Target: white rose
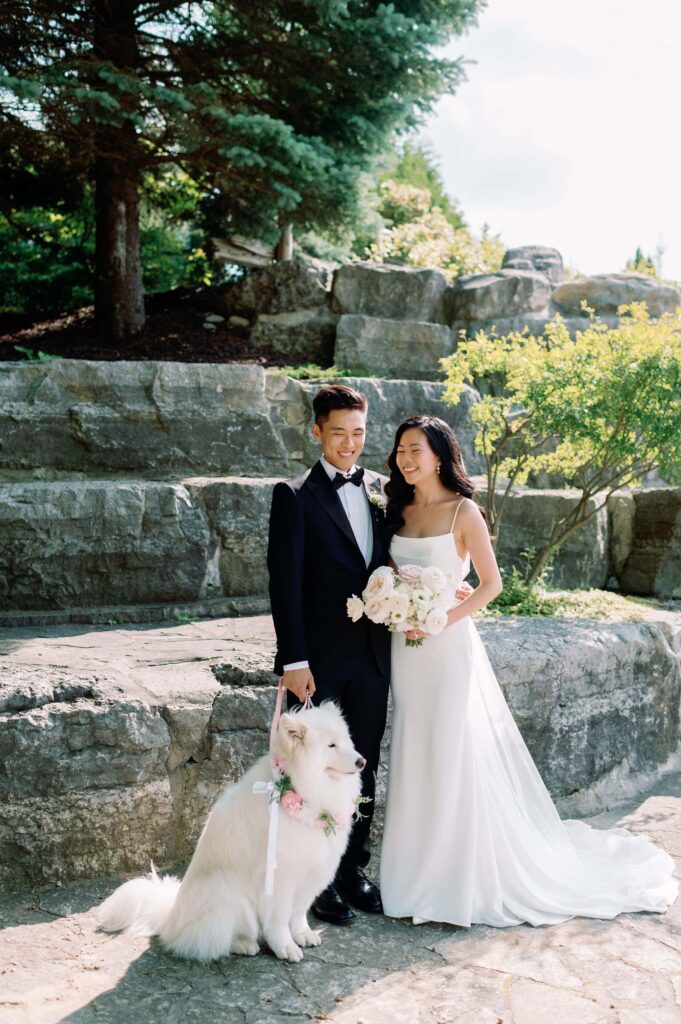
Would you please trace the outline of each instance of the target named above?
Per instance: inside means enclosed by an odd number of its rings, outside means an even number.
[[[444,589],[446,590],[439,591],[434,594],[433,600],[436,607],[441,609],[448,610],[456,603],[455,594],[449,589]]]
[[[445,574],[438,568],[434,566],[430,566],[422,570],[421,582],[423,586],[428,588],[434,592],[439,592],[445,589],[447,585]]]
[[[353,622],[357,622],[361,618],[365,611],[365,606],[362,600],[354,594],[347,601],[346,607],[348,616]]]
[[[371,575],[363,592],[363,597],[365,601],[375,601],[387,597],[392,593],[394,585],[394,578],[392,570],[387,566],[382,566],[375,570]]]
[[[421,567],[410,564],[406,564],[398,568],[398,574],[400,579],[410,584],[415,584],[419,585],[421,582],[422,571]]]
[[[433,608],[428,614],[425,620],[424,628],[426,632],[432,635],[438,635],[444,630],[448,623],[448,617],[445,611],[439,608]]]
[[[392,618],[396,613],[405,617],[409,614],[409,606],[410,604],[408,595],[402,592],[393,592],[388,599],[389,610]]]
[[[379,624],[385,623],[390,614],[389,599],[385,599],[378,600],[372,600],[367,603],[365,607],[365,615],[373,622]]]

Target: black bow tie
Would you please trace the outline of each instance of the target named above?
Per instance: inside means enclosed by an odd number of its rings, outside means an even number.
[[[334,489],[338,490],[346,484],[351,483],[357,486],[360,486],[362,482],[364,474],[364,469],[358,466],[351,475],[347,476],[343,473],[337,472],[332,481]]]

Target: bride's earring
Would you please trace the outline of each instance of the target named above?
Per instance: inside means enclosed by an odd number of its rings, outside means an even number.
[[[441,466],[439,463],[436,468],[436,471],[438,475],[439,476],[441,472]]]

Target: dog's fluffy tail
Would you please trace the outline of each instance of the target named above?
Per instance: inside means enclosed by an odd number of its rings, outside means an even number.
[[[99,926],[107,932],[126,931],[132,935],[143,936],[150,936],[158,934],[174,905],[181,882],[173,876],[159,877],[152,862],[149,876],[132,879],[125,883],[113,892],[100,906],[97,915]]]

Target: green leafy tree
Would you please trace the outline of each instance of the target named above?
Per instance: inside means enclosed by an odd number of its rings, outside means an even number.
[[[482,0],[397,0],[389,4],[368,0],[242,0],[184,3],[175,0],[4,0],[0,5],[0,194],[3,211],[11,213],[20,197],[51,168],[64,191],[93,182],[95,210],[95,303],[100,329],[117,339],[137,332],[144,322],[144,311],[140,241],[140,185],[145,172],[165,166],[179,167],[206,190],[205,213],[234,231],[291,235],[290,225],[319,228],[350,221],[357,210],[358,177],[396,130],[411,131],[441,92],[454,89],[462,74],[462,63],[435,56],[433,51],[473,22]]]
[[[500,533],[506,503],[513,485],[525,483],[531,472],[561,473],[579,494],[571,509],[555,522],[548,537],[538,538],[537,551],[527,569],[526,582],[532,588],[559,547],[606,504],[612,491],[636,483],[655,468],[667,479],[681,481],[681,314],[668,314],[652,322],[643,303],[620,308],[623,319],[618,327],[610,328],[596,320],[572,340],[562,318],[554,318],[540,338],[517,332],[497,338],[480,331],[474,338],[461,341],[455,353],[443,361],[446,371],[445,401],[457,405],[466,384],[484,384],[482,398],[470,412],[478,430],[476,444],[487,466],[487,516],[494,542]]]
[[[378,210],[385,226],[369,249],[369,258],[380,261],[386,260],[442,270],[449,278],[492,271],[500,268],[504,247],[498,237],[490,235],[486,227],[479,239],[466,226],[455,227],[441,209],[433,204],[433,198],[429,190],[387,179],[380,184],[381,201]]]
[[[453,228],[461,228],[466,226],[461,210],[448,194],[438,166],[436,158],[428,146],[424,143],[405,142],[399,151],[397,160],[389,172],[383,175],[383,180],[391,180],[400,185],[409,185],[429,193],[428,211],[437,208]]]
[[[25,312],[40,316],[92,304],[95,253],[94,206],[91,190],[87,186],[81,194],[75,187],[69,197],[52,196],[52,206],[35,205],[35,195],[27,197],[28,205],[0,215],[0,311]],[[180,285],[193,286],[212,283],[217,274],[204,249],[204,233],[198,211],[203,195],[197,183],[177,169],[163,167],[156,173],[148,173],[143,177],[140,207],[140,248],[145,293],[170,290]]]

